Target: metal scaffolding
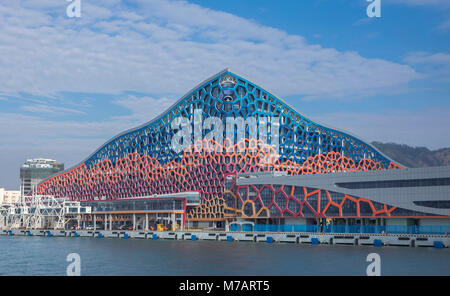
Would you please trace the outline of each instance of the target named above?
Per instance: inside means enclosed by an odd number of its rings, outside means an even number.
[[[20,202],[14,204],[0,205],[0,228],[4,230],[19,229],[26,229],[30,230],[41,229],[65,229],[65,223],[74,218],[79,219],[82,212],[83,213],[90,212],[90,208],[82,207],[79,202],[68,201],[67,199],[56,199],[52,196],[46,195],[35,195],[22,198]]]

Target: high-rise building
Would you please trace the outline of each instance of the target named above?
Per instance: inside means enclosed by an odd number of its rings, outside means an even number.
[[[59,172],[64,170],[64,163],[59,163],[55,160],[49,159],[37,158],[35,159],[29,159],[22,165],[20,170],[21,188],[21,194],[25,195],[29,194],[42,180],[47,178]]]

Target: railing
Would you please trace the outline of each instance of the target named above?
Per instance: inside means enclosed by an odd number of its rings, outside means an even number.
[[[244,225],[240,228],[239,225],[233,225],[230,228],[231,231],[240,231],[247,232],[251,231],[260,232],[318,232],[318,226],[316,225],[281,225],[257,224],[253,226],[255,227],[251,227],[251,225]]]
[[[230,227],[230,231],[237,232],[241,231],[244,232],[312,232],[339,233],[381,233],[404,234],[450,234],[450,225],[419,226],[413,226],[391,225],[384,226],[376,225],[326,225],[321,228],[317,225],[297,225],[289,224],[281,225],[259,224],[253,225],[255,226],[245,224],[241,226],[232,224]]]

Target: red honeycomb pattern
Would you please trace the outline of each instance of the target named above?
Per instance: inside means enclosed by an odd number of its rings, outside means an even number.
[[[288,217],[303,218],[371,218],[391,216],[391,213],[397,208],[383,204],[378,210],[372,201],[364,198],[357,198],[344,194],[341,201],[337,202],[333,201],[329,191],[325,190],[315,189],[308,192],[307,187],[302,187],[281,185],[278,189],[273,185],[265,185],[259,186],[251,185],[237,186],[234,184],[232,188],[226,192],[235,198],[239,206],[236,210],[236,217],[243,218],[284,218]],[[359,206],[365,202],[370,209],[370,213],[366,211],[362,213]],[[266,195],[266,203],[262,197],[262,191],[270,192],[269,202]],[[344,210],[344,205],[351,203],[349,212]],[[251,198],[249,196],[249,191],[256,192],[255,196]],[[245,207],[251,204],[251,212],[246,211]],[[337,211],[331,212],[333,206]]]
[[[149,196],[155,194],[165,194],[192,191],[198,191],[202,200],[208,200],[214,197],[222,197],[224,193],[225,176],[230,174],[247,173],[266,171],[286,171],[289,175],[304,174],[317,174],[385,169],[381,164],[371,160],[363,159],[357,163],[352,159],[333,152],[308,158],[301,164],[290,161],[279,161],[275,149],[259,140],[250,140],[244,139],[234,145],[220,145],[211,140],[201,140],[189,149],[185,151],[181,161],[171,161],[163,165],[154,157],[132,153],[113,164],[110,160],[105,160],[95,164],[89,169],[84,163],[75,168],[46,180],[35,189],[37,194],[53,195],[57,198],[67,198],[80,201],[107,200],[114,200],[124,198]],[[388,169],[399,169],[398,165],[391,163]],[[197,152],[193,147],[203,147]]]
[[[204,201],[202,204],[188,212],[186,219],[192,221],[200,221],[204,220],[217,221],[223,220],[227,218],[232,218],[236,217],[236,209],[227,206],[224,197],[214,197]]]

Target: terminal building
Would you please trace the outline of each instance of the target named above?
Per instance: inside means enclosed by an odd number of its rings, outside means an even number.
[[[321,124],[306,117],[269,91],[227,69],[202,82],[194,88],[158,117],[140,126],[126,131],[109,140],[78,165],[47,178],[40,182],[32,194],[45,195],[76,201],[92,207],[92,213],[84,217],[84,223],[111,229],[131,224],[134,229],[152,229],[159,224],[168,229],[215,228],[240,231],[274,231],[347,232],[450,233],[450,167],[416,169],[408,168],[383,154],[367,142],[347,132]]]

